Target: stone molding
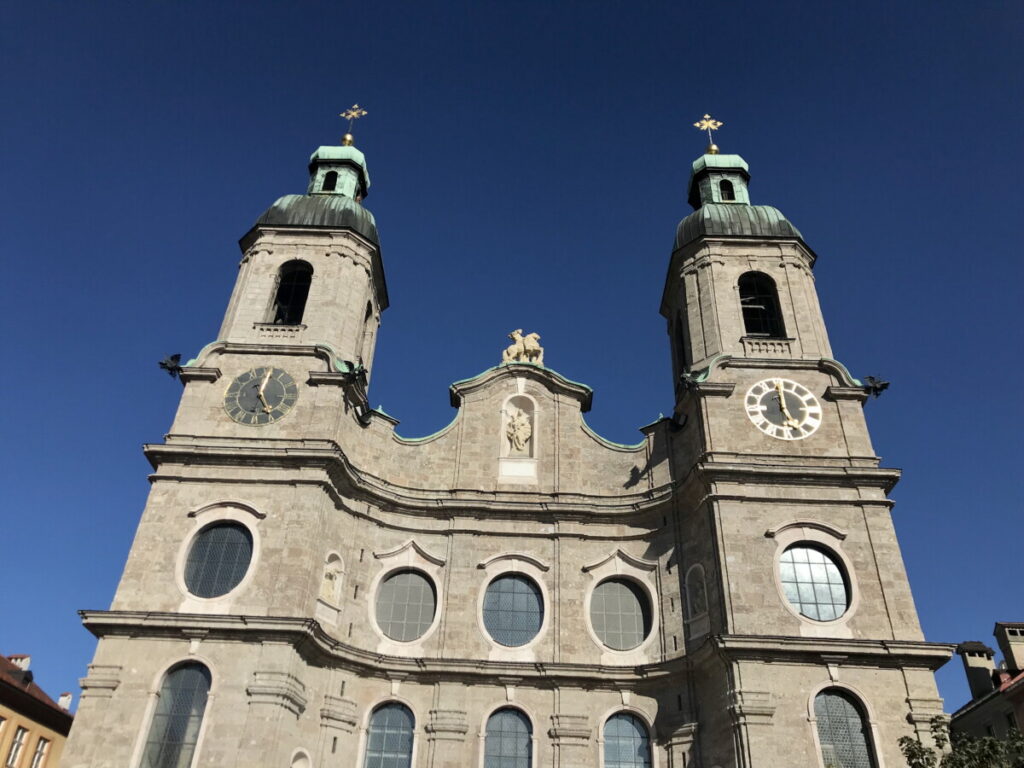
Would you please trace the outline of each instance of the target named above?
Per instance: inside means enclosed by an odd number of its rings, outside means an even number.
[[[549,735],[554,743],[561,747],[570,746],[583,747],[587,746],[591,738],[591,729],[587,715],[566,714],[560,713],[551,715],[552,726],[549,730]]]
[[[446,709],[430,709],[429,714],[429,719],[425,727],[429,739],[433,741],[464,741],[469,728],[467,712],[462,710]]]
[[[955,650],[955,645],[920,641],[876,640],[747,635],[718,635],[713,638],[711,643],[724,657],[734,661],[788,661],[823,665],[834,664],[837,657],[844,657],[844,666],[867,666],[885,668],[913,668],[935,670],[947,662]],[[707,643],[699,650],[711,653]],[[693,663],[701,663],[695,657]]]
[[[267,704],[280,706],[298,716],[303,713],[308,703],[305,694],[305,686],[298,678],[286,672],[266,671],[257,670],[253,672],[250,684],[246,687],[246,692],[249,696],[250,704]]]
[[[111,698],[121,682],[120,678],[122,669],[121,665],[108,665],[90,664],[88,667],[87,676],[80,679],[79,683],[82,690],[80,698]]]
[[[357,703],[350,699],[326,694],[320,712],[321,727],[337,729],[347,733],[353,732],[358,724],[357,709]]]
[[[184,366],[179,372],[179,378],[184,384],[196,381],[216,382],[222,374],[219,368],[211,367],[202,367]]]
[[[773,358],[786,357],[792,357],[792,346],[795,339],[791,338],[776,338],[754,337],[745,336],[741,338],[744,353],[748,358],[769,357]]]
[[[772,692],[762,691],[754,691],[734,690],[729,693],[731,700],[729,710],[736,722],[741,725],[770,725],[776,708],[775,700]]]

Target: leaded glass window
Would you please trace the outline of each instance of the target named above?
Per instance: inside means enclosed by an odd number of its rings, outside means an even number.
[[[820,621],[830,621],[841,617],[847,610],[849,603],[848,587],[844,575],[837,562],[822,550],[799,544],[788,548],[780,559],[780,578],[785,595],[790,604],[806,617]]]
[[[521,646],[531,641],[538,633],[542,624],[544,612],[542,595],[538,586],[529,578],[516,574],[506,574],[495,579],[488,586],[485,593],[483,609],[483,619],[487,631],[496,642],[506,646]]]
[[[211,679],[209,671],[204,665],[189,662],[170,671],[164,679],[148,736],[142,761],[141,768],[188,768],[192,763],[207,701]]]
[[[528,718],[518,709],[506,708],[497,711],[491,715],[487,722],[485,748],[485,759],[484,768],[532,768],[532,727]]]
[[[185,567],[185,582],[189,592],[199,597],[210,598],[221,596],[231,591],[242,581],[249,567],[253,551],[253,539],[249,530],[242,523],[224,522],[205,527],[195,538],[190,548]]]
[[[404,642],[412,641],[422,636],[433,623],[436,607],[436,596],[433,584],[423,573],[412,570],[404,570],[395,573],[386,578],[379,588],[376,600],[376,619],[381,630],[391,639]]]
[[[394,702],[383,705],[374,711],[370,720],[364,764],[364,768],[411,768],[415,721],[412,712],[402,704]]]
[[[818,734],[825,768],[876,768],[865,719],[859,706],[849,695],[837,689],[826,689],[816,696],[814,705]]]
[[[627,713],[618,713],[607,720],[604,727],[604,768],[651,768],[652,762],[649,733],[645,725],[637,716]]]
[[[593,628],[600,641],[613,650],[628,650],[639,646],[645,639],[651,628],[651,611],[647,597],[641,588],[632,582],[624,579],[614,578],[602,582],[594,589],[591,599],[590,615]]]

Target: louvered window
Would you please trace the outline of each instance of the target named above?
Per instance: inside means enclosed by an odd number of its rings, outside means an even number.
[[[284,263],[280,269],[277,292],[275,298],[273,323],[281,325],[297,325],[301,324],[311,284],[313,269],[309,263],[299,260],[294,260]]]
[[[748,336],[776,338],[785,338],[785,331],[775,283],[768,275],[758,272],[747,272],[740,277],[738,283],[745,333]]]

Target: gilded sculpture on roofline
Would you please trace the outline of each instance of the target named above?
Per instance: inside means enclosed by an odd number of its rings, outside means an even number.
[[[504,350],[502,356],[502,363],[517,362],[529,362],[543,367],[543,349],[539,343],[540,337],[539,333],[531,333],[524,336],[522,329],[516,329],[507,336],[513,343]]]

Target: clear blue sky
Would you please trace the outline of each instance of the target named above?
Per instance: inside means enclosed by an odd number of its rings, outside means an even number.
[[[427,435],[451,420],[447,386],[497,363],[510,328],[540,331],[550,367],[595,389],[591,426],[614,441],[637,441],[637,427],[672,409],[668,343],[658,306],[676,224],[684,215],[689,164],[705,144],[691,124],[706,111],[725,121],[717,143],[751,163],[753,200],[782,208],[819,255],[816,276],[835,354],[857,375],[880,375],[894,384],[867,408],[877,452],[906,475],[895,491],[895,517],[924,629],[932,641],[991,640],[995,620],[1024,620],[1021,526],[1021,196],[1024,3],[1014,2],[591,2],[418,3],[328,2],[27,2],[7,4],[0,30],[0,181],[5,406],[0,413],[4,538],[0,566],[6,597],[0,632],[0,653],[32,653],[38,681],[51,693],[76,689],[95,648],[74,611],[109,606],[148,490],[141,444],[163,439],[181,389],[155,365],[167,353],[193,354],[216,335],[240,259],[236,241],[277,196],[305,190],[307,157],[317,145],[335,143],[345,128],[336,115],[356,100],[371,110],[356,132],[374,184],[366,203],[378,219],[391,301],[380,333],[371,399],[401,420],[400,435]],[[957,661],[938,675],[950,710],[967,696]]]

